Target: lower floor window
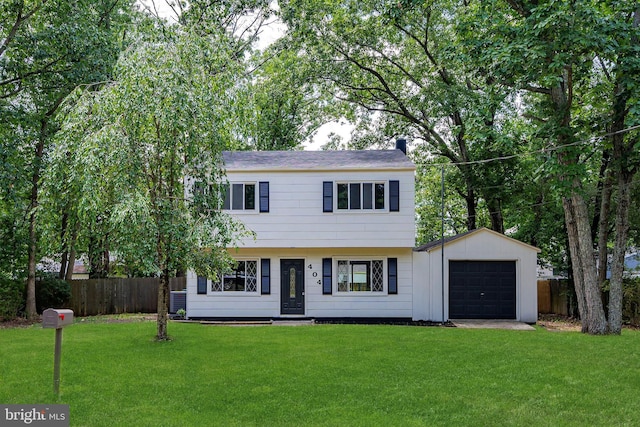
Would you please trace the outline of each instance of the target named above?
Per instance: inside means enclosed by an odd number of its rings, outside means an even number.
[[[384,265],[382,260],[337,260],[338,268],[337,267],[338,278],[338,292],[383,292],[384,288]]]
[[[218,280],[212,280],[212,292],[257,292],[257,286],[258,280],[257,276],[258,270],[258,264],[257,260],[239,260],[231,270],[221,275]]]

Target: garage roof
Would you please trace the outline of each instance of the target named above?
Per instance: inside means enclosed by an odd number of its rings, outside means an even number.
[[[444,238],[444,244],[445,246],[455,241],[460,240],[479,233],[486,232],[491,233],[507,240],[527,247],[539,253],[541,249],[525,243],[518,240],[484,227],[481,228],[469,231],[457,235]],[[430,252],[435,249],[439,249],[443,242],[439,239],[427,243],[413,249],[416,252]]]

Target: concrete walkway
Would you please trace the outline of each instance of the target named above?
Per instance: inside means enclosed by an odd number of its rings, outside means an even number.
[[[480,320],[482,319],[474,320],[452,320],[451,321],[456,327],[474,329],[498,329],[521,330],[535,330],[535,328],[531,325],[513,320]]]

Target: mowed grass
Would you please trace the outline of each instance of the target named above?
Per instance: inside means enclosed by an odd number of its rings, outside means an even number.
[[[52,393],[54,331],[37,327],[0,330],[0,404],[69,403],[71,426],[414,426],[436,425],[485,426],[640,425],[640,331],[624,331],[621,337],[593,337],[571,332],[480,330],[431,327],[344,325],[234,327],[179,323],[169,324],[172,342],[154,343],[155,322],[115,323],[77,323],[64,330],[60,400]]]

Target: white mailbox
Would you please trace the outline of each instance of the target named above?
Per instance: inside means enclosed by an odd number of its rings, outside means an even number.
[[[50,328],[59,329],[65,326],[73,324],[74,315],[72,310],[68,309],[50,309],[45,310],[42,315],[42,328]]]

